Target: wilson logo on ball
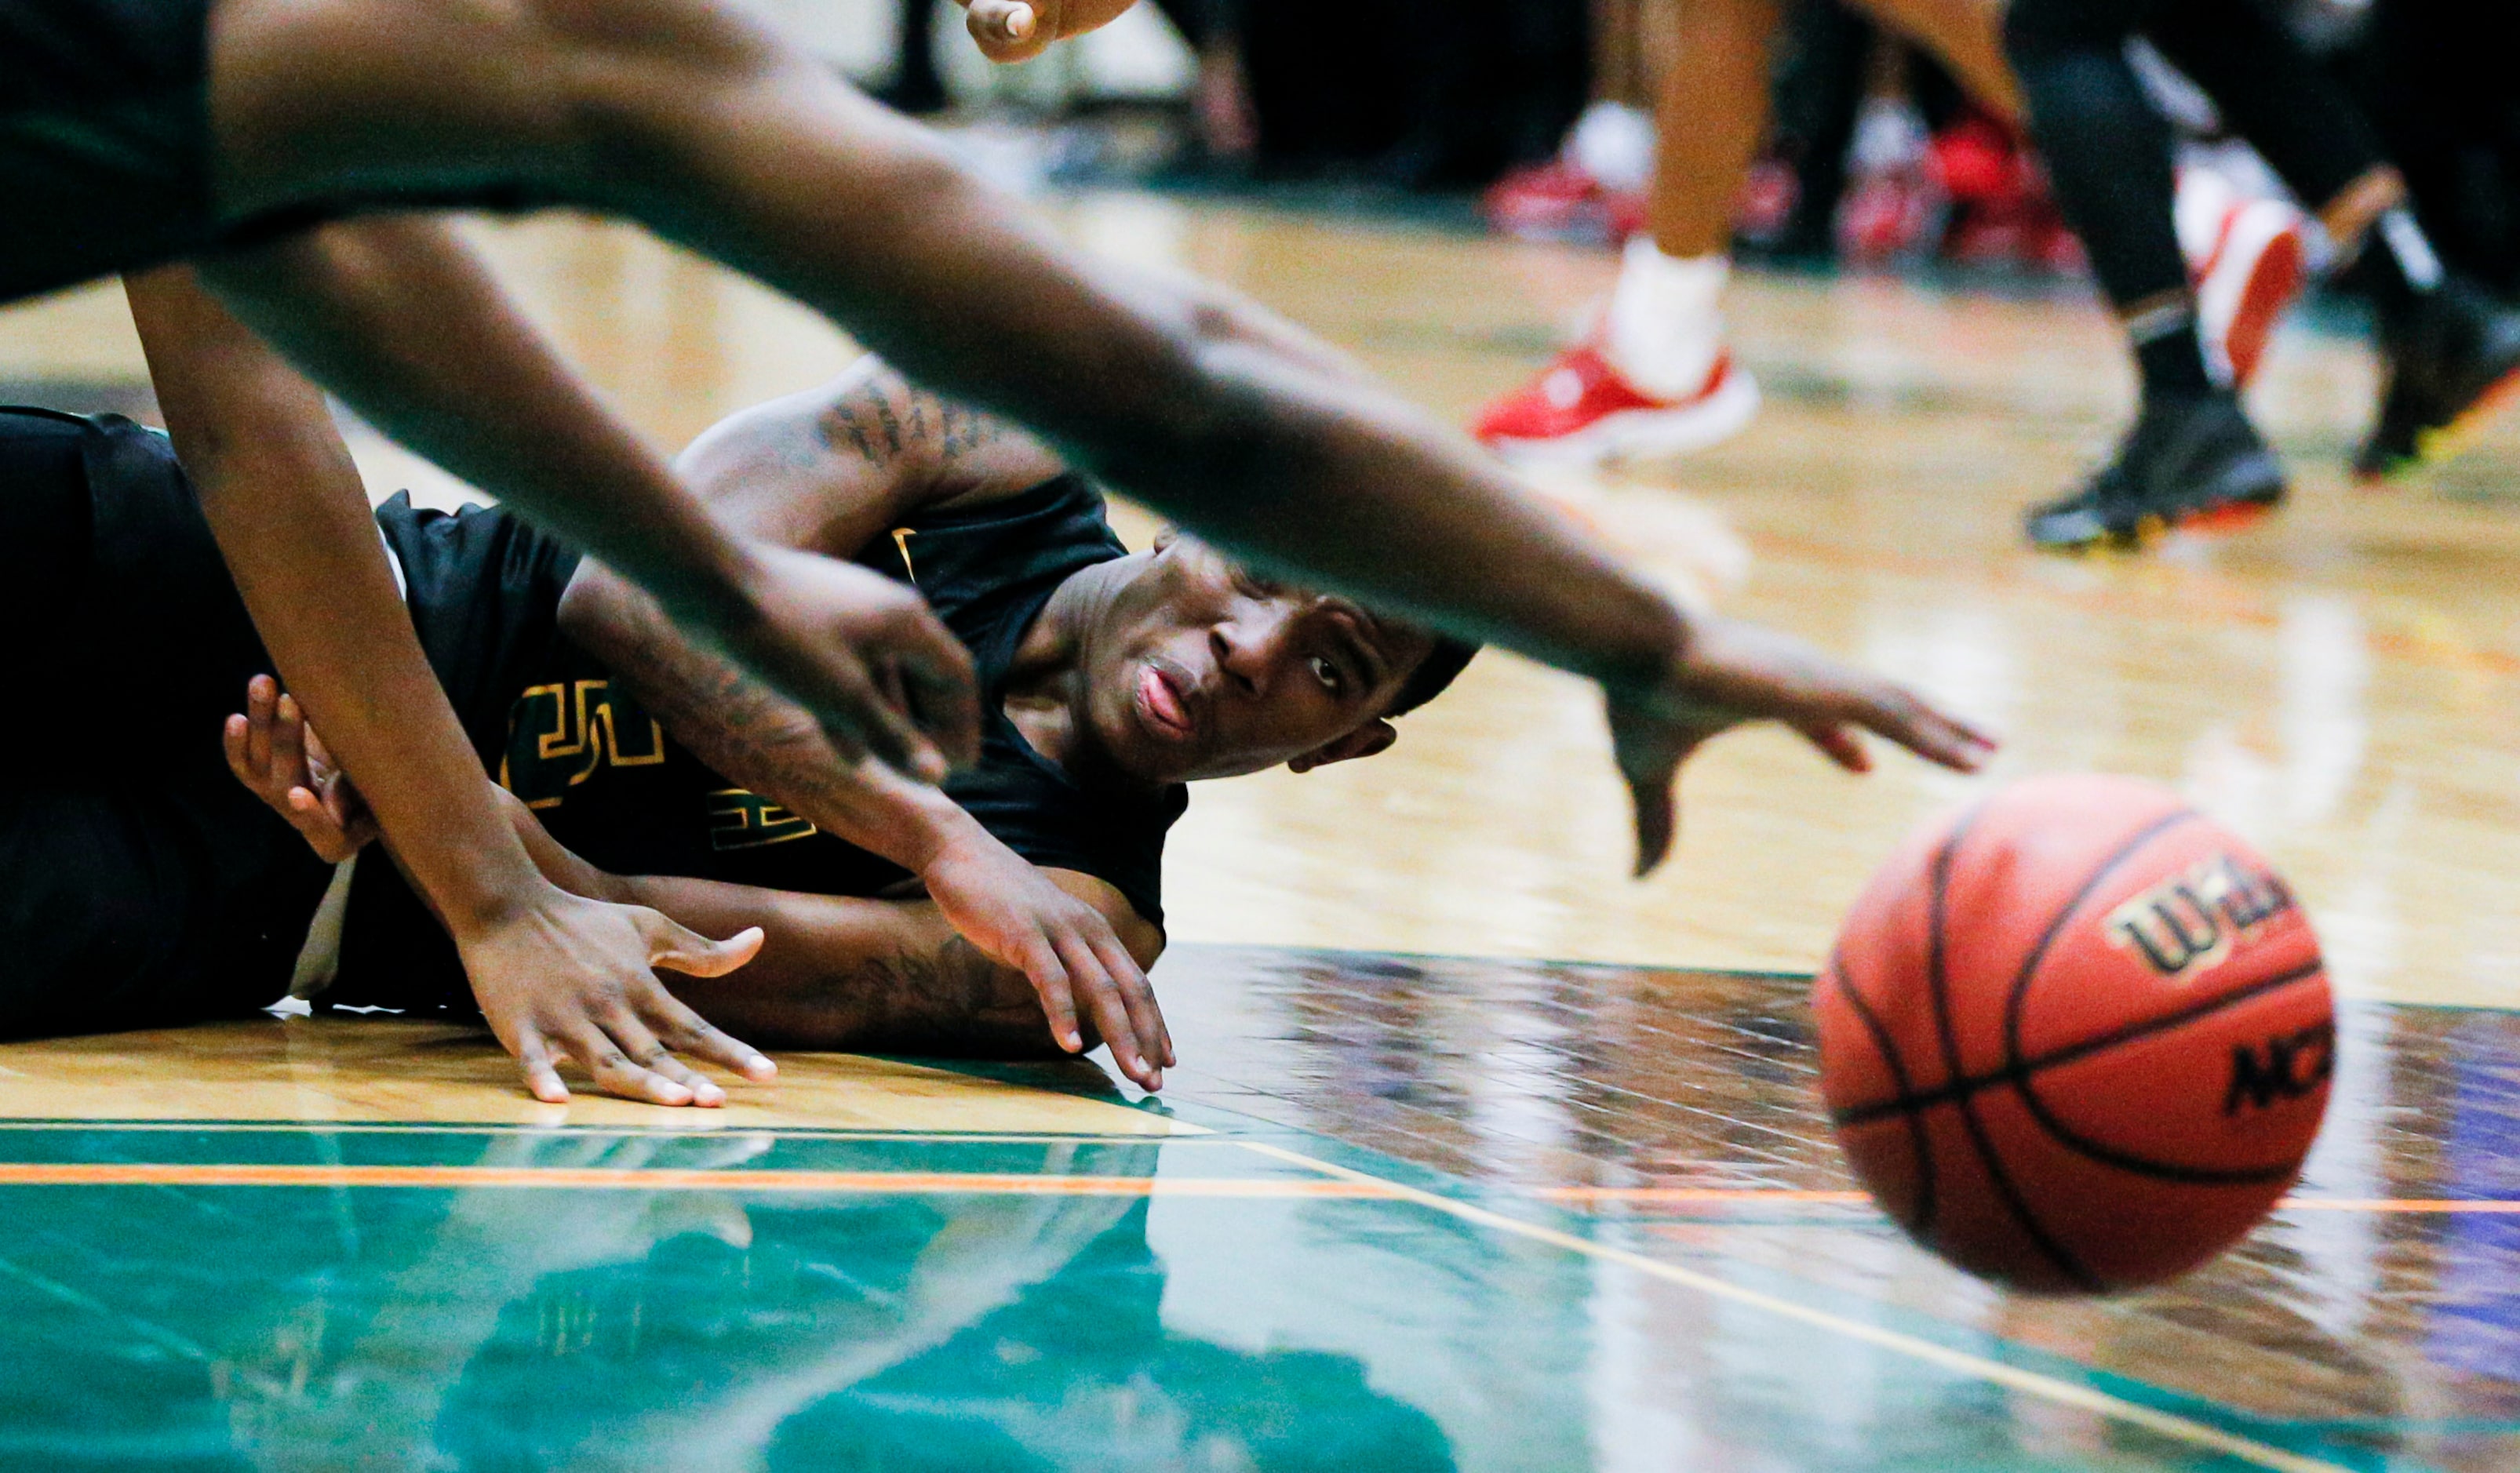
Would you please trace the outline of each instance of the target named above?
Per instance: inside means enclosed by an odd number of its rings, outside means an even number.
[[[2277,876],[2268,871],[2252,872],[2230,854],[2220,854],[2151,887],[2113,910],[2102,923],[2111,943],[2139,957],[2150,969],[2165,979],[2183,981],[2217,964],[2230,954],[2232,947],[2295,906],[2294,896]]]
[[[2226,1117],[2236,1116],[2245,1105],[2260,1110],[2309,1096],[2322,1088],[2332,1076],[2334,1057],[2334,1028],[2331,1022],[2324,1022],[2268,1039],[2258,1049],[2246,1044],[2233,1045],[2231,1076],[2223,1110]]]

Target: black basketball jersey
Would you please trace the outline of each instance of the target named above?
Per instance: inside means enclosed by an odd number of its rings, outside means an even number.
[[[505,510],[421,511],[398,495],[377,516],[402,568],[419,636],[487,769],[536,811],[558,841],[611,872],[676,874],[809,893],[875,896],[911,877],[903,870],[732,783],[664,734],[598,660],[559,633],[557,611],[578,555]],[[860,560],[918,589],[974,658],[984,713],[981,762],[945,789],[1012,851],[1038,865],[1089,873],[1112,885],[1149,921],[1161,924],[1160,859],[1164,835],[1187,802],[1178,784],[1152,796],[1084,788],[1033,748],[1002,711],[1008,673],[1023,636],[1057,588],[1078,570],[1124,555],[1097,491],[1066,475],[991,505],[919,515]],[[360,866],[335,1002],[460,1001],[445,990],[450,950],[389,865]]]

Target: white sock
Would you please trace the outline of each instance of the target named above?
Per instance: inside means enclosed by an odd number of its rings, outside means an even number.
[[[1663,254],[1648,237],[1638,236],[1627,243],[1620,276],[1605,315],[1601,352],[1640,390],[1660,399],[1681,399],[1697,393],[1723,350],[1720,296],[1729,274],[1729,259],[1721,253],[1680,259]]]

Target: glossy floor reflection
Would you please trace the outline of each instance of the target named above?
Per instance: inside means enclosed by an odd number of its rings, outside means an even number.
[[[951,1071],[805,1055],[721,1115],[595,1104],[501,1125],[475,1107],[506,1095],[493,1044],[444,1027],[327,1018],[0,1049],[0,1466],[15,1468],[1267,1469],[1769,1470],[2509,1469],[2520,1456],[2519,1018],[2454,1009],[2358,1007],[2328,1133],[2297,1198],[2236,1254],[2174,1288],[2098,1305],[2005,1300],[1925,1259],[1852,1191],[1817,1112],[1801,981],[1751,975],[1191,946],[1158,969],[1185,1061],[1162,1106],[1131,1101],[1089,1064]],[[155,1083],[146,1118],[76,1118],[98,1095],[59,1085],[100,1058]],[[291,1091],[328,1118],[269,1118]],[[848,1103],[862,1094],[895,1101],[883,1126]]]
[[[2520,1019],[2498,1010],[2351,1004],[2329,1118],[2305,1180],[2289,1204],[2233,1254],[2176,1285],[2115,1301],[2073,1303],[2005,1298],[1916,1251],[1856,1191],[1820,1112],[1804,979],[1772,975],[1196,946],[1170,955],[1157,974],[1184,1057],[1167,1096],[1339,1139],[1459,1177],[1496,1196],[1539,1201],[1583,1214],[1594,1241],[1668,1264],[1926,1317],[1935,1324],[1994,1336],[2011,1357],[2053,1358],[2103,1384],[2229,1408],[2268,1441],[2312,1448],[2338,1467],[2502,1470],[2520,1466]],[[1640,1404],[1702,1394],[1709,1364],[1728,1364],[1701,1310],[1650,1279],[1599,1274],[1590,1289],[1598,1354],[1624,1358]],[[1874,1390],[1852,1382],[1813,1414],[1878,1415]],[[1678,1458],[1640,1467],[1728,1466]]]

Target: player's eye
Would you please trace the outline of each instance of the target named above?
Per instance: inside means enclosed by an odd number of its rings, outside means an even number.
[[[1309,662],[1311,670],[1328,692],[1335,695],[1343,690],[1344,681],[1341,673],[1333,662],[1325,656],[1317,655],[1311,657]]]

